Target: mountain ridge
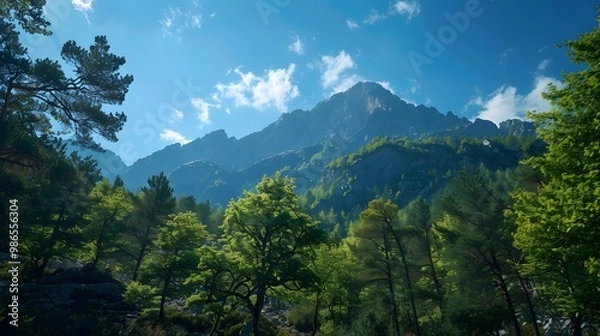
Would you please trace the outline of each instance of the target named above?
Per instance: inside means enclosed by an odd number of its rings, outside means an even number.
[[[278,119],[261,130],[238,139],[228,136],[224,130],[216,130],[185,145],[171,145],[133,163],[121,176],[129,188],[138,188],[145,184],[148,177],[162,172],[169,174],[184,163],[202,159],[213,162],[232,172],[241,170],[272,156],[291,150],[298,150],[325,142],[333,136],[337,136],[345,143],[353,144],[350,149],[356,149],[358,144],[377,136],[389,136],[410,135],[411,128],[417,134],[443,131],[470,124],[466,118],[460,118],[451,113],[443,114],[433,107],[417,106],[407,103],[377,83],[367,82],[360,82],[344,92],[334,94],[329,98],[316,104],[311,110],[296,109],[281,115]]]
[[[110,156],[111,164],[100,164],[101,169],[110,171],[102,175],[112,178],[119,174],[127,187],[135,190],[146,184],[148,177],[162,172],[178,181],[178,189],[190,191],[183,185],[185,180],[178,177],[185,170],[189,172],[191,168],[185,164],[196,162],[197,168],[206,172],[225,171],[243,184],[248,184],[238,177],[246,170],[265,162],[263,166],[283,168],[274,163],[289,160],[297,164],[298,153],[309,153],[305,150],[314,146],[328,147],[330,159],[350,153],[376,137],[399,137],[416,138],[424,136],[434,136],[491,137],[508,133],[523,134],[535,132],[532,124],[525,122],[506,121],[497,126],[491,121],[477,119],[470,121],[449,111],[444,114],[434,107],[408,103],[379,84],[371,82],[359,82],[344,92],[337,93],[318,103],[310,110],[297,109],[284,113],[275,121],[264,128],[238,139],[228,135],[224,129],[215,130],[186,144],[171,144],[127,166]],[[322,168],[304,162],[301,167],[317,170]],[[201,169],[199,162],[211,163]]]

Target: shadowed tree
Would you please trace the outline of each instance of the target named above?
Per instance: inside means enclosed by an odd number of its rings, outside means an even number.
[[[378,279],[384,282],[389,292],[392,309],[392,320],[396,334],[400,335],[401,329],[399,319],[399,309],[397,299],[397,283],[400,278],[404,281],[412,315],[411,320],[411,328],[417,335],[421,334],[413,288],[413,280],[410,273],[405,248],[398,225],[398,207],[389,200],[379,198],[370,202],[366,210],[361,213],[359,226],[352,232],[352,236],[358,239],[356,254],[363,262],[365,270],[370,276],[369,283]],[[399,267],[402,271],[400,276],[396,273]]]
[[[440,209],[445,215],[444,219],[436,224],[436,230],[441,236],[443,242],[442,255],[454,274],[480,274],[480,279],[490,279],[486,282],[495,286],[501,293],[508,311],[516,335],[522,335],[521,326],[517,314],[517,304],[511,291],[511,283],[514,274],[513,265],[510,261],[513,256],[508,246],[512,246],[511,230],[504,220],[503,212],[506,207],[507,190],[501,190],[498,184],[493,181],[489,172],[482,166],[477,168],[465,169],[444,189],[443,194],[439,202]],[[493,290],[486,285],[481,292]],[[469,299],[467,294],[464,299]],[[465,291],[471,290],[465,287]]]
[[[132,217],[125,230],[125,234],[120,245],[120,251],[134,261],[132,279],[133,281],[137,280],[139,273],[139,269],[145,257],[154,247],[153,242],[159,229],[164,225],[168,215],[174,213],[176,202],[173,196],[173,191],[166,176],[162,172],[158,175],[155,175],[148,179],[148,186],[143,187],[140,196],[134,199],[134,209]]]

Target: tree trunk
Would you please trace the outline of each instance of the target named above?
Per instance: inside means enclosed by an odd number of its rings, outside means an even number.
[[[164,307],[166,299],[168,287],[170,283],[171,279],[171,271],[168,271],[165,277],[162,290],[161,293],[161,297],[159,311],[159,320],[161,324],[164,322]]]
[[[310,335],[311,336],[315,336],[318,331],[319,327],[319,321],[318,321],[320,306],[320,292],[317,292],[316,299],[315,311],[313,315],[313,319],[312,323],[313,325],[313,329]]]
[[[515,331],[515,335],[518,336],[522,336],[522,333],[521,329],[520,324],[516,315],[514,304],[513,305],[512,299],[505,282],[504,279],[500,279],[500,286],[506,301],[507,305],[508,308],[511,313],[511,317]]]
[[[583,335],[582,322],[581,316],[579,314],[575,313],[576,314],[571,314],[569,318],[573,327],[572,332],[572,336],[581,336]]]
[[[397,301],[396,303],[395,288],[394,281],[390,261],[390,256],[389,252],[390,250],[387,235],[384,235],[384,243],[386,263],[386,275],[391,298],[392,308],[392,317],[396,336],[400,336],[400,331],[401,333],[400,326],[398,316],[399,315]]]
[[[216,315],[215,320],[210,331],[209,336],[213,336],[216,335],[219,323],[223,315],[225,305],[226,305],[227,300],[225,298],[221,303],[221,309]]]
[[[515,329],[515,336],[522,336],[522,332],[521,329],[520,324],[516,315],[516,311],[510,294],[508,290],[508,287],[505,281],[501,270],[494,254],[492,254],[493,266],[495,269],[496,278],[498,279],[498,282],[506,301],[507,306],[511,314],[511,318]]]
[[[533,329],[534,329],[534,335],[537,336],[541,336],[541,332],[540,332],[538,323],[537,322],[537,314],[535,310],[535,308],[531,299],[531,296],[524,280],[520,275],[517,269],[517,276],[522,289],[525,295],[526,300],[529,312],[531,316]]]
[[[425,235],[427,247],[427,256],[430,268],[430,270],[434,284],[436,295],[441,298],[442,294],[441,293],[441,288],[435,267],[431,250],[431,245],[428,233],[426,231]]]
[[[397,234],[392,228],[392,231],[400,252],[404,271],[406,280],[407,280],[407,285],[409,293],[409,298],[413,314],[415,331],[417,336],[421,336],[420,326],[418,320],[418,316],[414,296],[411,279],[409,271],[406,257],[401,240]]]
[[[150,225],[146,225],[146,231],[144,237],[141,242],[140,251],[139,255],[136,259],[136,264],[133,273],[132,281],[136,281],[138,277],[139,273],[139,269],[143,260],[146,249],[149,243],[148,244],[148,240],[150,233]]]
[[[147,246],[143,245],[137,258],[136,259],[136,264],[133,272],[132,281],[136,281],[138,277],[141,264],[146,247]]]
[[[253,336],[259,336],[259,322],[263,306],[264,306],[264,302],[266,291],[265,285],[259,285],[256,296],[257,296],[256,300],[256,304],[252,307],[252,319],[253,317],[252,326]]]
[[[52,232],[47,242],[48,247],[44,253],[41,264],[38,268],[34,270],[34,278],[39,279],[43,276],[43,272],[47,266],[52,253],[53,246],[57,236],[59,235],[60,227],[60,223],[64,218],[66,210],[66,205],[63,203],[58,217],[55,222]]]
[[[92,270],[95,270],[98,262],[100,259],[103,246],[104,234],[104,229],[106,224],[106,220],[104,224],[102,227],[100,234],[95,243],[96,250],[94,254],[94,257],[92,263]]]

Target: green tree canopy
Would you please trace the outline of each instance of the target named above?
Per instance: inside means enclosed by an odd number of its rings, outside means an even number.
[[[125,63],[125,59],[110,52],[110,48],[106,36],[97,36],[93,44],[87,49],[80,47],[73,41],[67,41],[61,49],[62,65],[57,61],[48,59],[32,59],[19,40],[18,24],[25,32],[49,34],[48,23],[43,16],[43,7],[46,1],[7,1],[0,1],[0,96],[0,161],[29,165],[30,161],[39,159],[35,149],[39,139],[43,141],[44,137],[53,135],[50,120],[57,122],[70,132],[77,143],[85,147],[100,149],[92,136],[96,134],[110,141],[117,141],[116,133],[121,130],[126,118],[124,112],[108,112],[104,110],[111,105],[120,105],[124,100],[129,87],[133,80],[132,75],[121,75],[118,70]],[[69,77],[62,66],[66,65],[72,69],[74,76]]]
[[[577,333],[581,334],[581,323],[585,320],[599,322],[600,309],[600,219],[600,26],[582,35],[578,39],[566,42],[572,62],[581,66],[581,70],[563,75],[563,85],[551,84],[543,97],[552,102],[553,110],[527,114],[537,124],[539,136],[547,143],[547,152],[541,156],[528,159],[525,164],[541,171],[547,181],[533,190],[520,190],[514,194],[515,204],[511,214],[519,226],[515,238],[517,246],[525,252],[527,260],[524,271],[536,280],[536,288],[550,299],[552,308],[570,316]]]
[[[314,254],[313,247],[324,241],[324,234],[318,227],[318,223],[300,209],[298,203],[298,198],[295,193],[293,179],[282,177],[278,172],[274,178],[264,177],[256,188],[256,192],[245,192],[243,197],[231,202],[227,208],[223,225],[222,246],[235,269],[230,271],[242,276],[242,282],[232,294],[241,300],[251,312],[253,319],[253,331],[258,331],[259,318],[269,290],[282,287],[288,290],[298,290],[315,286],[318,279],[309,266]]]
[[[164,226],[160,228],[155,243],[156,249],[152,251],[144,261],[141,268],[140,283],[147,286],[151,293],[155,294],[158,300],[159,312],[159,320],[164,321],[164,308],[167,298],[172,297],[176,294],[182,294],[185,279],[190,276],[199,263],[199,249],[205,244],[209,236],[205,225],[199,222],[195,213],[191,212],[184,212],[168,216],[170,217]],[[137,287],[134,282],[133,288]]]

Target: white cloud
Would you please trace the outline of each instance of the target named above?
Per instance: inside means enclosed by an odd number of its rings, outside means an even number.
[[[183,145],[189,143],[190,141],[181,134],[173,130],[169,129],[163,129],[161,133],[160,134],[160,138],[164,140],[168,141],[172,143],[179,143]]]
[[[264,76],[258,76],[250,72],[243,73],[239,68],[234,69],[234,73],[240,76],[240,80],[226,84],[217,83],[216,87],[220,98],[226,98],[233,99],[235,106],[250,106],[257,109],[262,110],[273,106],[283,113],[287,110],[287,102],[299,95],[299,90],[297,86],[292,84],[292,77],[295,70],[295,64],[291,63],[287,68],[281,68],[268,71]]]
[[[199,29],[202,27],[201,24],[201,19],[202,17],[200,13],[195,14],[191,13],[186,13],[186,19],[185,26],[194,28],[195,27]]]
[[[418,0],[401,0],[396,2],[388,8],[387,12],[381,12],[377,10],[372,10],[367,18],[363,22],[371,25],[388,18],[393,16],[400,15],[405,16],[408,22],[420,14],[421,10],[420,4]]]
[[[94,10],[93,9],[93,1],[95,0],[71,0],[73,7],[74,5],[75,10],[85,12]]]
[[[338,82],[336,84],[333,88],[333,93],[343,92],[347,90],[356,84],[365,80],[364,78],[358,75],[354,74],[344,77]]]
[[[385,81],[377,81],[378,84],[389,91],[393,94],[395,94],[395,93],[389,82]]]
[[[360,26],[355,21],[351,19],[347,19],[346,22],[347,25],[350,30],[352,30],[360,28]]]
[[[289,46],[289,51],[297,54],[300,55],[304,54],[305,50],[304,49],[304,45],[299,36],[297,35],[295,35],[295,40]]]
[[[335,86],[339,84],[340,82],[345,81],[345,78],[340,78],[343,72],[344,72],[355,67],[354,60],[353,62],[352,57],[342,50],[337,56],[332,56],[328,55],[322,56],[321,60],[323,64],[323,72],[321,78],[321,84],[323,88],[330,88]]]
[[[173,29],[174,25],[182,15],[181,11],[178,6],[174,8],[170,7],[169,9],[165,11],[165,16],[162,20],[158,20],[162,28],[163,36],[164,37],[167,35],[173,35]]]
[[[421,10],[421,6],[417,0],[412,0],[414,1],[397,1],[394,7],[395,10],[398,14],[407,16],[407,20],[409,20],[409,21],[415,17],[419,14]]]
[[[553,83],[560,87],[562,86],[562,82],[556,79],[549,77],[543,76],[539,76],[535,78],[535,82],[534,89],[524,97],[524,102],[526,110],[545,111],[550,110],[551,106],[550,102],[542,98],[542,93],[547,91],[549,84]]]
[[[169,124],[171,124],[179,122],[184,119],[184,114],[181,110],[175,109],[174,110],[169,120]]]
[[[558,86],[562,85],[560,81],[553,78],[542,76],[535,77],[534,87],[530,92],[525,95],[519,94],[514,86],[503,85],[486,98],[478,97],[471,100],[465,108],[473,105],[480,108],[477,118],[493,121],[494,123],[498,124],[502,121],[509,119],[524,119],[526,111],[548,111],[551,107],[550,103],[542,98],[542,93],[546,91],[549,83],[553,83]]]
[[[179,7],[170,7],[164,11],[164,18],[159,21],[163,35],[163,37],[172,36],[179,40],[181,39],[181,33],[187,29],[202,29],[202,15],[200,11],[198,1],[192,1],[190,6],[184,10]]]
[[[376,10],[371,10],[371,11],[367,19],[366,18],[363,22],[367,24],[374,24],[377,22],[387,18],[390,15],[387,15],[383,14]]]
[[[210,109],[214,107],[214,108],[218,108],[222,107],[218,104],[212,104],[201,98],[191,98],[191,105],[198,111],[197,118],[201,121],[202,125],[211,123],[210,116]]]
[[[537,68],[538,71],[544,71],[547,67],[549,65],[550,61],[549,59],[545,59],[541,61]]]
[[[415,106],[418,106],[419,104],[413,100],[409,98],[402,97],[401,99],[406,102],[406,103],[411,104]]]
[[[326,95],[331,95],[336,93],[343,92],[360,82],[370,81],[371,82],[376,82],[393,93],[389,82],[383,81],[376,81],[370,80],[360,75],[349,71],[356,68],[356,65],[351,56],[342,50],[338,54],[337,56],[329,55],[322,56],[321,60],[318,64],[321,71],[321,85],[324,89],[332,91],[326,93]]]

